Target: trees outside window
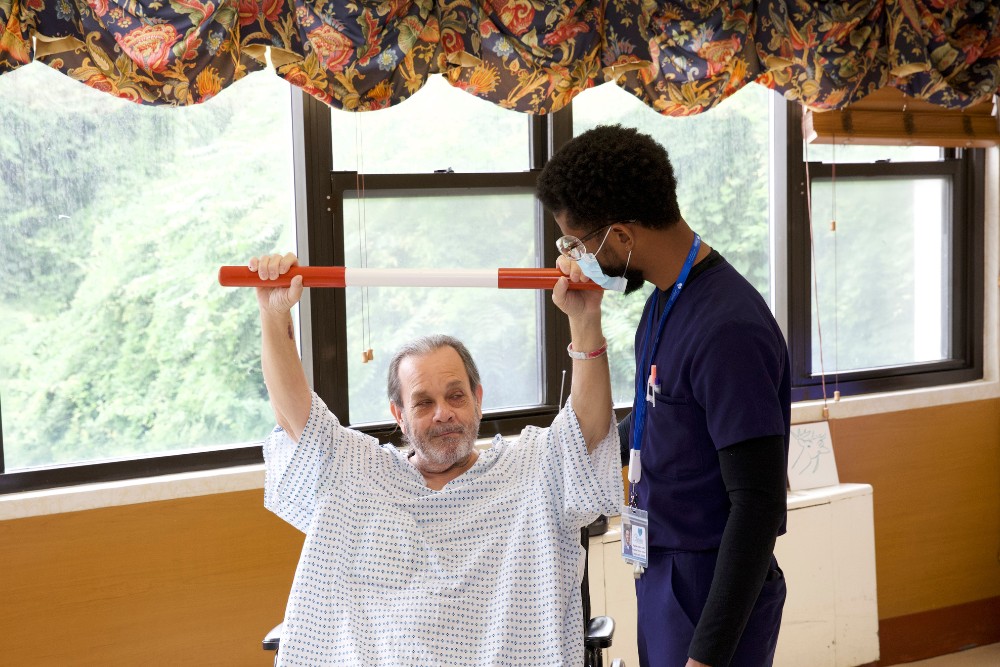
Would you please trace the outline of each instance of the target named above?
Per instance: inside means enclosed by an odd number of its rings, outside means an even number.
[[[184,109],[144,108],[88,88],[38,63],[0,77],[0,169],[4,175],[0,188],[0,394],[3,470],[8,474],[45,467],[87,464],[243,445],[259,441],[273,422],[260,375],[256,307],[248,294],[218,288],[217,268],[278,247],[294,247],[290,86],[273,75],[255,74],[203,105]]]

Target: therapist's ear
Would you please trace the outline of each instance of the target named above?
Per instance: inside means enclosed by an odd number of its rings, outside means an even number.
[[[627,250],[631,250],[635,241],[634,233],[628,226],[620,224],[616,224],[611,227],[611,232],[617,239],[620,244]]]

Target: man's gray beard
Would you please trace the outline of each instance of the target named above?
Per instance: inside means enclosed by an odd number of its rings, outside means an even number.
[[[405,441],[415,452],[419,452],[422,458],[433,465],[445,468],[450,467],[466,459],[473,452],[482,416],[478,412],[474,421],[467,428],[463,426],[462,430],[463,438],[457,445],[451,446],[436,445],[427,440],[417,437],[408,418],[404,416],[404,424],[408,433],[413,434],[405,436]],[[452,431],[455,425],[443,425],[436,427],[432,427],[427,434],[429,439],[435,435]]]

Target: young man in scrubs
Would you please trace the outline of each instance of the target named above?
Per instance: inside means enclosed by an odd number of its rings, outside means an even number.
[[[677,206],[675,177],[665,149],[648,136],[620,126],[601,126],[572,139],[546,165],[538,181],[538,199],[552,212],[561,231],[560,266],[575,275],[583,274],[610,290],[635,291],[648,281],[656,287],[646,303],[636,334],[636,394],[632,413],[620,425],[624,465],[629,463],[630,499],[623,508],[623,525],[631,531],[631,552],[626,559],[635,564],[640,664],[644,667],[760,667],[772,664],[786,591],[784,579],[773,554],[776,537],[785,531],[786,469],[790,419],[790,376],[786,343],[767,305],[750,283],[688,226]]]

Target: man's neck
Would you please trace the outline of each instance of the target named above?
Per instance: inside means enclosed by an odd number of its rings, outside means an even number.
[[[669,291],[677,281],[694,239],[694,233],[683,219],[666,230],[643,230],[652,236],[643,244],[643,257],[639,260],[644,264],[638,267],[647,281],[653,283],[662,291]],[[695,259],[695,264],[707,257],[712,248],[703,241]]]
[[[410,456],[409,461],[422,475],[428,488],[439,491],[450,482],[466,472],[474,465],[478,458],[478,452],[474,449],[468,457],[446,468],[438,469],[433,465],[421,458],[419,453],[415,452]]]

